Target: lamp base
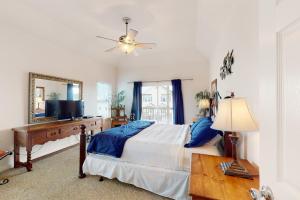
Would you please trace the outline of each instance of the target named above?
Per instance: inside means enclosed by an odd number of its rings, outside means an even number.
[[[245,169],[240,163],[235,160],[231,162],[224,162],[220,163],[220,166],[225,175],[240,177],[240,178],[253,179],[253,175],[250,174],[247,169]]]

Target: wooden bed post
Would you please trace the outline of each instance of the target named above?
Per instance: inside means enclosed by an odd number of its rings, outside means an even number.
[[[81,179],[86,177],[87,176],[83,173],[83,169],[82,169],[84,161],[85,161],[86,155],[86,127],[85,125],[81,125],[80,127],[81,131],[80,138],[80,150],[79,167],[79,178]]]

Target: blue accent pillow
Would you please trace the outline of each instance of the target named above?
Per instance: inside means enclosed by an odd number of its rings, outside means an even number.
[[[215,137],[218,134],[222,135],[222,132],[217,130],[212,129],[210,128],[213,122],[212,122],[211,118],[204,118],[200,120],[199,120],[198,124],[195,126],[191,132],[191,139],[189,143],[185,144],[185,146],[186,148],[197,147],[201,146],[205,144]]]
[[[200,122],[212,120],[211,119],[210,117],[204,117],[206,118],[201,118],[196,121],[196,122],[192,124],[191,128],[191,132],[193,132],[194,129]]]

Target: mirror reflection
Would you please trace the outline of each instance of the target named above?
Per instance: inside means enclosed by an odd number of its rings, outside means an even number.
[[[66,83],[48,80],[36,79],[35,82],[36,87],[35,88],[35,100],[34,117],[43,117],[47,116],[45,112],[46,110],[46,103],[48,103],[48,105],[50,101],[57,100],[74,100],[72,101],[80,100],[79,91],[79,84],[73,83]]]
[[[54,77],[36,74],[31,73],[30,80],[31,85],[30,86],[31,92],[29,93],[33,96],[30,97],[30,106],[29,123],[34,123],[48,121],[58,120],[58,116],[57,109],[54,107],[60,106],[64,106],[71,107],[69,106],[77,107],[82,104],[82,82]]]

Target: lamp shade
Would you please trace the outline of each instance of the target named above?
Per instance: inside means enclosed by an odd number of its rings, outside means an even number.
[[[219,109],[214,122],[212,126],[213,129],[232,132],[254,131],[258,130],[258,128],[256,123],[248,108],[247,101],[243,98],[228,98],[230,99],[225,99],[220,101],[219,105]]]

